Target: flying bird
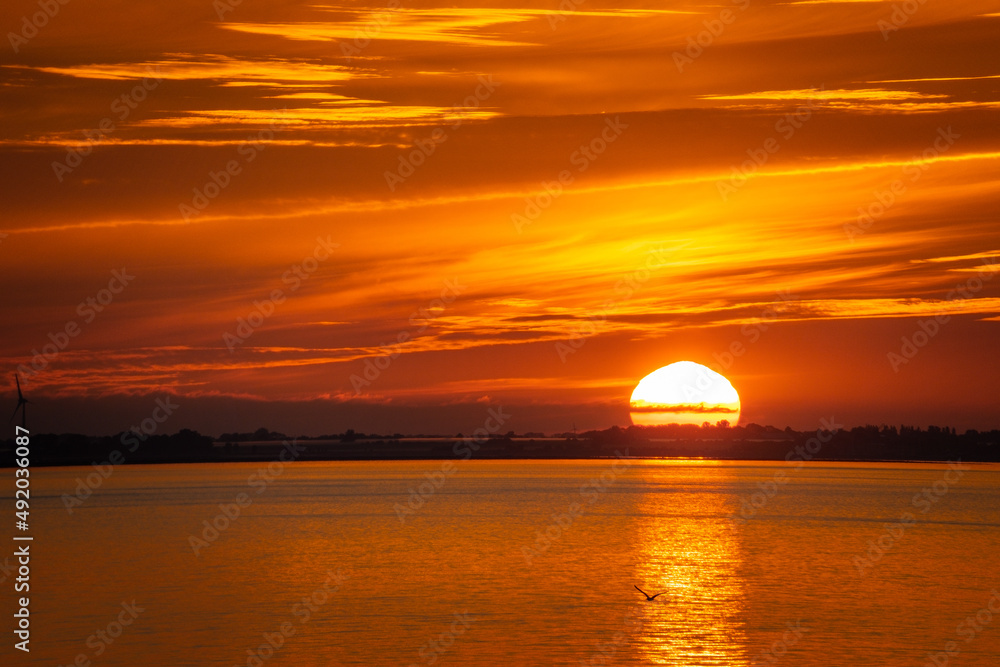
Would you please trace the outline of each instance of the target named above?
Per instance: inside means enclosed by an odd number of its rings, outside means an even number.
[[[646,601],[654,601],[656,597],[664,594],[665,592],[658,593],[652,596],[649,595],[644,591],[637,586],[634,585],[635,588],[646,597]]]
[[[18,397],[18,402],[14,412],[8,423],[10,423],[16,417],[18,410],[21,410],[22,416],[22,427],[26,427],[26,405],[31,402],[24,398],[24,397],[19,384],[19,380],[17,374],[15,374],[15,379],[17,387]]]

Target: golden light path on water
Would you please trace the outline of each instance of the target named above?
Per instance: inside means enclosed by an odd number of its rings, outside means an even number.
[[[687,489],[703,485],[710,477],[716,485],[720,476],[728,477],[726,469],[708,462],[702,466],[689,461],[685,470],[665,462],[650,478],[662,478],[641,498],[637,534],[641,540],[638,577],[648,584],[650,594],[666,591],[654,602],[643,602],[641,608],[643,627],[634,640],[636,649],[645,664],[688,665],[742,667],[750,664],[746,626],[746,592],[740,571],[742,563],[740,546],[732,523],[718,518],[732,511],[723,494],[698,492],[663,493],[661,489],[681,472]]]

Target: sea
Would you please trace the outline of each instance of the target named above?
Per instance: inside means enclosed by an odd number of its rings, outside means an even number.
[[[5,484],[0,508],[11,524],[0,559],[5,617],[1,664],[104,666],[514,665],[847,666],[1000,666],[1000,465],[963,463],[744,462],[634,459],[623,456],[579,461],[456,460],[432,461],[217,463],[31,469],[30,529],[14,530],[14,484]],[[29,597],[30,652],[17,650],[15,600]],[[30,544],[29,591],[14,592],[19,570],[14,551]]]

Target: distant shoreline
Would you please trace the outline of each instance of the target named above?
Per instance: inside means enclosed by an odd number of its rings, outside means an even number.
[[[615,460],[622,459],[633,461],[694,462],[699,461],[725,463],[785,463],[778,459],[740,459],[728,458],[632,456],[618,457],[612,456],[579,457],[575,456],[559,457],[512,458],[480,457],[469,461],[496,461],[517,462],[560,461],[573,462]],[[268,464],[272,459],[257,459],[168,460],[146,460],[126,461],[117,465],[136,466],[203,465],[226,464]],[[902,465],[931,464],[947,465],[955,460],[902,460],[880,459],[815,459],[802,465],[838,463],[847,464],[898,464]],[[412,458],[378,459],[322,459],[304,458],[286,463],[361,463],[378,462],[391,463],[414,462],[433,462],[456,461],[453,459],[412,457]],[[86,468],[93,469],[95,462],[62,463],[46,462],[31,467],[44,468]],[[961,460],[963,464],[988,466],[1000,463],[1000,461],[979,461]],[[0,469],[11,469],[11,465],[6,461]]]
[[[508,435],[479,438],[456,436],[367,436],[350,432],[339,437],[293,438],[270,432],[267,439],[246,439],[253,434],[225,434],[229,438],[217,439],[191,431],[145,437],[131,432],[101,438],[68,434],[40,434],[31,438],[31,467],[193,463],[231,463],[377,461],[551,460],[598,460],[623,456],[630,459],[753,462],[782,462],[792,466],[811,461],[830,463],[945,463],[958,460],[968,463],[1000,463],[1000,431],[956,433],[949,429],[896,429],[867,427],[833,431],[798,432],[770,427],[618,428],[601,431],[533,437]],[[0,468],[14,465],[13,440],[0,443]]]

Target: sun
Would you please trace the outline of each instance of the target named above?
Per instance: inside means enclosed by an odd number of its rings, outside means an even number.
[[[634,425],[651,426],[669,424],[701,424],[708,422],[713,424],[726,419],[732,426],[738,423],[741,408],[739,396],[728,379],[707,367],[690,361],[679,361],[661,368],[643,378],[634,389],[630,401],[630,415]]]

